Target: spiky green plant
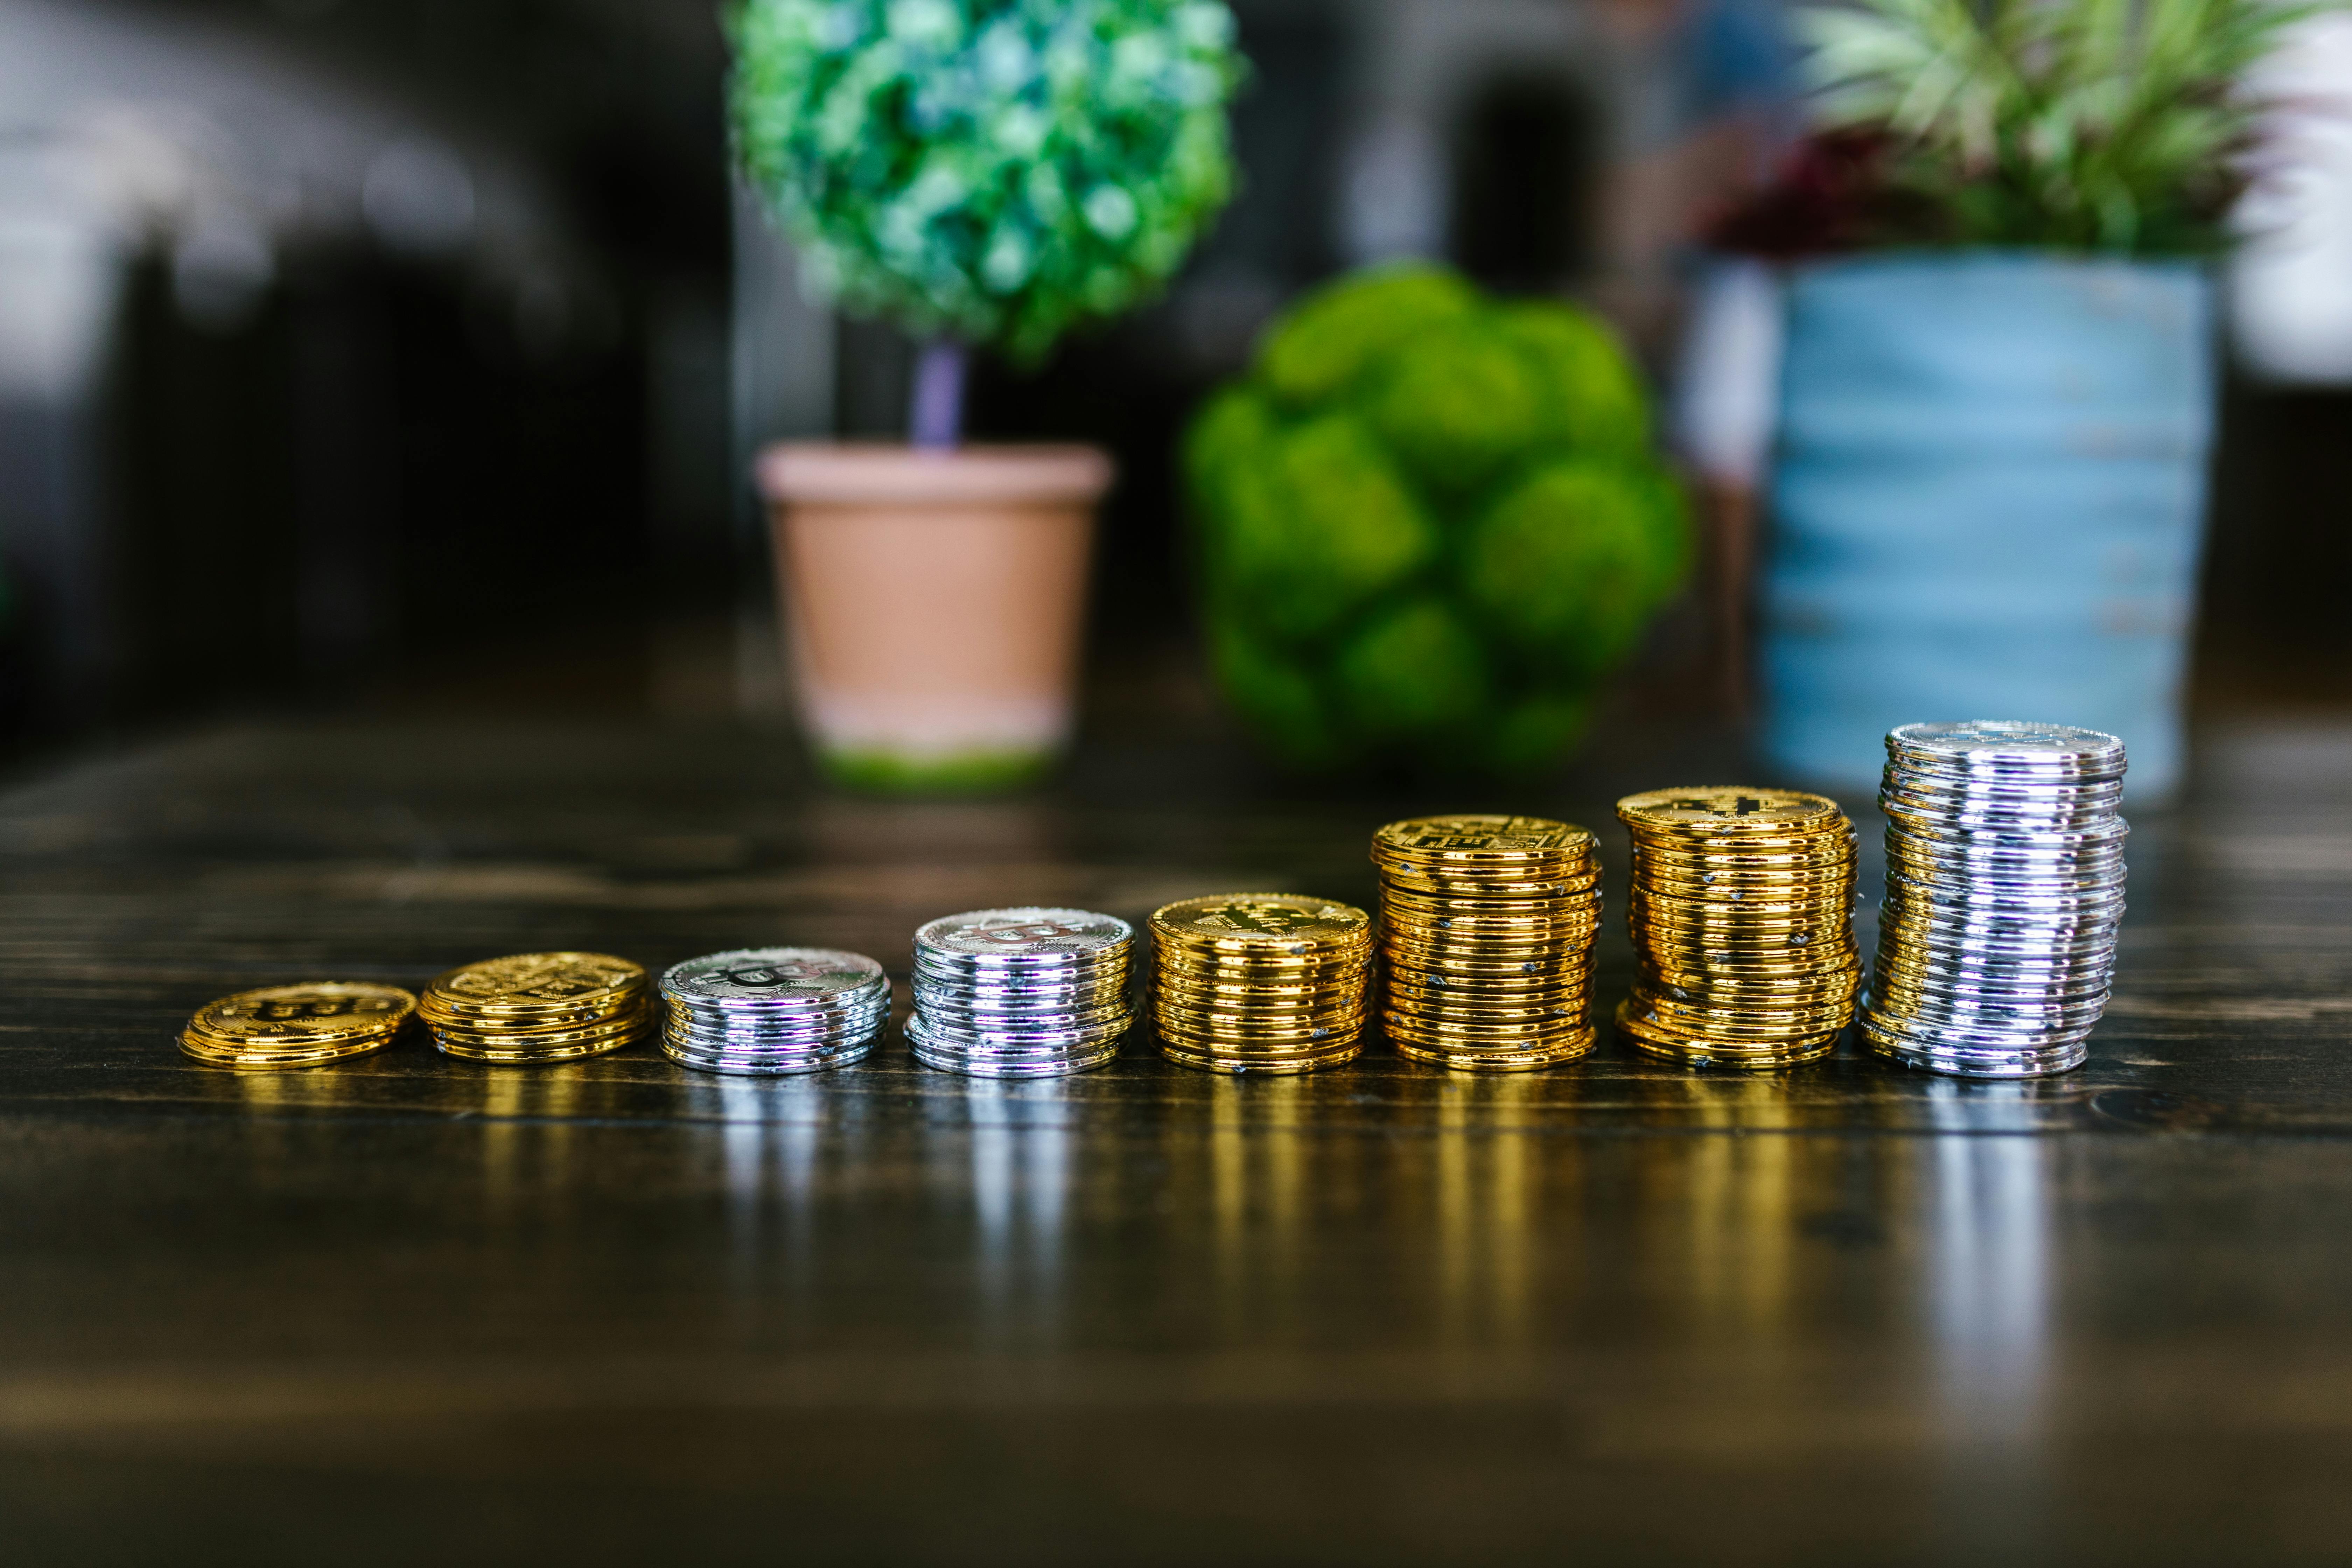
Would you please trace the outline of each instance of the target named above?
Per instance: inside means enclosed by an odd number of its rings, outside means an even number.
[[[1828,126],[1881,128],[1895,139],[1889,175],[1897,189],[1926,200],[1948,239],[1957,243],[2053,247],[2124,255],[2195,252],[2218,247],[2225,211],[2242,185],[2241,160],[2262,107],[2239,89],[2246,69],[2275,45],[2283,29],[2329,6],[2303,0],[1859,0],[1852,6],[1808,8],[1796,19]]]

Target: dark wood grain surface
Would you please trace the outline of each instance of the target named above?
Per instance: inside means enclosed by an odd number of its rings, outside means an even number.
[[[2134,816],[2132,908],[2116,997],[2084,1071],[2015,1086],[1940,1081],[1853,1055],[1779,1076],[1681,1073],[1605,1046],[1585,1063],[1538,1076],[1454,1077],[1372,1050],[1354,1067],[1307,1079],[1225,1080],[1160,1063],[1139,1037],[1110,1070],[1049,1084],[971,1082],[919,1069],[896,1037],[854,1069],[775,1082],[688,1074],[648,1047],[551,1069],[492,1069],[440,1058],[420,1043],[305,1073],[236,1076],[188,1065],[173,1034],[194,1005],[231,989],[313,976],[420,982],[456,962],[536,947],[593,947],[659,964],[723,946],[804,941],[870,951],[899,974],[920,920],[978,905],[1068,902],[1138,917],[1174,896],[1251,886],[1369,899],[1368,831],[1407,807],[1521,808],[1605,826],[1616,791],[1738,776],[1738,760],[1702,739],[1633,746],[1566,787],[1517,798],[1303,795],[1176,747],[1098,751],[1046,795],[978,805],[872,803],[812,791],[774,740],[618,724],[606,728],[277,728],[213,734],[17,786],[0,810],[0,1525],[16,1562],[1139,1563],[2336,1563],[2352,1545],[2352,727],[2210,732],[2192,800]],[[1604,831],[1612,909],[1622,909],[1622,837]],[[1628,952],[1610,932],[1602,993],[1621,992]]]

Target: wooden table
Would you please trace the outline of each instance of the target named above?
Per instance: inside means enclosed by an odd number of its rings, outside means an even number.
[[[1312,1079],[1226,1080],[1130,1054],[1103,1073],[1017,1087],[924,1072],[892,1040],[852,1070],[775,1082],[690,1075],[648,1047],[554,1069],[482,1069],[410,1042],[349,1065],[274,1076],[214,1073],[177,1056],[175,1026],[213,994],[308,976],[420,981],[457,961],[545,946],[603,948],[657,964],[728,945],[823,942],[903,963],[920,919],[984,904],[1068,902],[1138,916],[1172,896],[1255,885],[1369,898],[1368,830],[1410,806],[1503,805],[1604,824],[1615,791],[1736,773],[1711,742],[1628,749],[1566,788],[1509,800],[1306,795],[1182,747],[1098,752],[1046,796],[971,805],[860,802],[808,789],[777,741],[617,724],[604,730],[294,728],[228,731],[65,773],[0,796],[0,1525],[15,1562],[1140,1563],[2323,1563],[2352,1550],[2352,728],[2208,734],[2193,802],[2134,816],[2132,913],[2117,994],[2086,1069],[2053,1081],[1981,1086],[1907,1073],[1854,1055],[1777,1077],[1681,1073],[1606,1046],[1582,1065],[1536,1076],[1450,1077],[1387,1054]],[[1608,832],[1611,909],[1622,909],[1622,837]],[[1611,932],[1603,994],[1621,992],[1628,952]]]

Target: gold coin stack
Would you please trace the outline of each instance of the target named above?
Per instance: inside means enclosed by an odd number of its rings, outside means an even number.
[[[1857,868],[1853,826],[1834,802],[1817,795],[1788,791],[1726,786],[1651,792],[1623,798],[1617,808],[1633,843],[1627,917],[1638,960],[1633,993],[1615,1013],[1618,1028],[1637,1049],[1685,1064],[1760,1068],[1786,1067],[1828,1055],[1853,1016],[1862,967],[1850,926]]]
[[[1374,835],[1370,855],[1381,874],[1381,946],[1385,963],[1383,1024],[1390,1040],[1407,1057],[1456,1068],[1523,1071],[1555,1065],[1589,1053],[1597,1035],[1589,1019],[1594,943],[1600,922],[1600,871],[1593,836],[1581,826],[1534,817],[1459,814],[1389,824]]]
[[[1315,897],[1250,893],[1193,899],[1165,906],[1150,918],[1156,957],[1151,1014],[1166,1057],[1184,1066],[1222,1072],[1300,1073],[1348,1061],[1359,1054],[1365,1023],[1371,947],[1370,918],[1360,909]]]
[[[307,1067],[375,1051],[391,1043],[417,1007],[417,997],[400,988],[362,983],[322,982],[271,987],[244,992],[209,1003],[190,1019],[179,1041],[187,1055],[208,1065],[242,1069],[274,1069]]]
[[[551,952],[492,959],[452,970],[430,983],[417,1007],[440,1051],[468,1059],[509,1065],[554,1062],[609,1052],[628,1045],[646,1030],[651,1017],[648,973],[635,963],[609,955],[577,952]]]

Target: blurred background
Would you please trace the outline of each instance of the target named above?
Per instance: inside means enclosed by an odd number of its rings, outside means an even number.
[[[727,51],[709,0],[0,0],[0,756],[15,762],[126,733],[257,711],[319,710],[788,715],[750,454],[775,437],[902,435],[912,349],[891,329],[834,320],[802,300],[787,250],[730,175],[721,91]],[[1088,730],[1223,724],[1197,652],[1180,542],[1175,440],[1207,389],[1243,367],[1261,327],[1303,289],[1355,264],[1398,256],[1441,258],[1492,289],[1580,298],[1612,320],[1668,397],[1682,396],[1699,233],[1773,167],[1793,129],[1788,44],[1770,0],[1234,0],[1254,75],[1234,111],[1242,193],[1162,301],[1019,375],[983,363],[969,414],[977,438],[1088,438],[1114,450],[1124,476],[1104,513],[1088,657]],[[2197,712],[2352,701],[2351,358],[2340,316],[2352,275],[2341,244],[2286,267],[2241,267],[2194,668]],[[1717,568],[1661,621],[1619,701],[1649,712],[1737,719],[1745,699],[1735,591]],[[2352,229],[2347,186],[2317,176],[2305,199]]]

